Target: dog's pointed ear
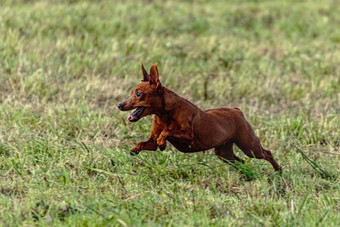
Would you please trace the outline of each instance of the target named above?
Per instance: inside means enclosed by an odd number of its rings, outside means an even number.
[[[161,84],[159,80],[159,75],[157,65],[157,63],[155,63],[151,66],[150,71],[150,84],[151,84],[155,85],[158,90],[161,86]]]
[[[143,65],[143,63],[141,60],[141,67],[143,74],[143,78],[142,82],[146,82],[150,80],[150,76],[149,75],[145,69]]]

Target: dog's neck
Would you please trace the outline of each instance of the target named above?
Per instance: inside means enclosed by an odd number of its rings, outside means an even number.
[[[163,87],[163,91],[164,109],[166,111],[170,111],[176,108],[179,101],[184,100],[184,99],[171,90],[165,87]]]
[[[173,113],[174,112],[178,109],[179,109],[183,108],[184,103],[189,106],[196,111],[200,111],[200,110],[197,106],[186,99],[180,96],[173,91],[163,86],[161,94],[162,94],[162,107],[157,110],[160,110],[156,112],[155,115],[164,120],[164,121],[169,119]]]
[[[196,105],[184,98],[180,96],[171,90],[167,88],[163,87],[163,94],[164,110],[168,112],[171,112],[179,108],[183,108],[183,104],[184,106],[185,104],[195,109],[199,109]],[[178,104],[181,103],[180,105]]]
[[[162,96],[162,103],[160,108],[157,108],[157,110],[155,113],[159,118],[166,119],[170,117],[168,116],[172,114],[170,113],[177,108],[176,104],[182,100],[184,100],[183,98],[178,95],[174,92],[167,88],[163,86],[161,92],[160,92]]]

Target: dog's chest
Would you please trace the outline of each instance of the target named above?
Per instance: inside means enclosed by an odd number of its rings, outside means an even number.
[[[167,129],[170,130],[181,130],[181,128],[180,124],[178,124],[175,120],[171,119],[167,122],[166,126],[167,124]]]

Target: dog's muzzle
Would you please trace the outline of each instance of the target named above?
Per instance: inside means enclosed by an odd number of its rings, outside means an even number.
[[[124,104],[122,103],[118,104],[117,107],[121,110],[123,110]]]

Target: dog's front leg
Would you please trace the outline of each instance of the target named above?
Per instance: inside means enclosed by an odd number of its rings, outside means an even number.
[[[161,151],[165,150],[166,146],[166,139],[168,136],[168,130],[166,129],[162,131],[157,139],[157,145],[160,149]]]
[[[151,128],[149,139],[146,141],[141,142],[137,144],[135,148],[132,149],[130,153],[131,155],[135,155],[139,154],[139,152],[143,150],[147,150],[156,151],[158,146],[157,143],[157,139],[161,133],[163,129],[163,127],[160,123],[159,125],[159,119],[156,115],[153,120],[153,122]]]
[[[159,149],[164,150],[166,146],[166,139],[169,137],[173,137],[179,140],[184,142],[188,142],[189,148],[191,148],[194,144],[194,131],[193,127],[195,118],[195,114],[192,114],[181,111],[179,115],[173,115],[171,118],[176,119],[176,123],[165,128],[162,131],[157,139],[157,145],[161,148]]]
[[[139,154],[139,152],[143,150],[147,150],[156,151],[158,146],[155,139],[151,137],[146,141],[144,141],[137,144],[136,147],[132,149],[130,153],[132,154],[130,155],[135,155]]]
[[[194,135],[192,130],[176,130],[167,129],[163,130],[157,139],[157,144],[160,149],[163,150],[166,148],[166,139],[171,136],[172,137],[174,137],[180,140],[184,140],[188,141],[190,146],[192,146],[194,141]]]

